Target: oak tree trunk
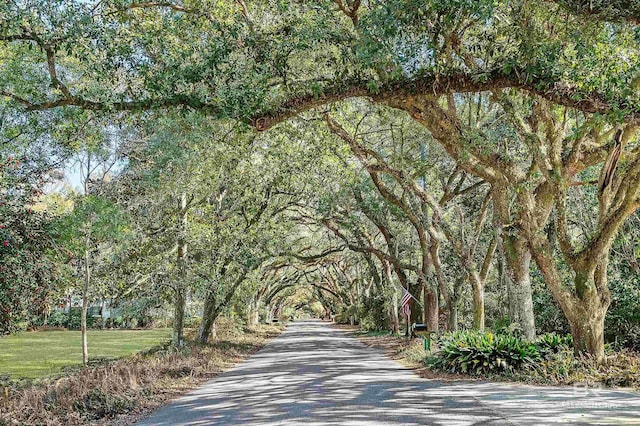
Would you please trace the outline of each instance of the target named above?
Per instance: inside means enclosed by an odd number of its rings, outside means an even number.
[[[449,306],[448,319],[447,317],[448,325],[447,323],[448,331],[449,331],[453,332],[458,331],[458,308],[457,304],[452,304]]]
[[[89,354],[88,353],[87,330],[88,293],[90,280],[90,253],[88,249],[85,249],[85,264],[84,279],[82,295],[81,322],[82,355],[83,361],[83,365],[87,366]]]
[[[473,328],[483,332],[485,328],[485,307],[484,288],[484,284],[479,277],[470,274],[469,278],[471,282],[473,295],[473,305],[474,313]]]
[[[398,314],[398,298],[397,289],[394,288],[392,291],[392,302],[390,308],[390,318],[391,332],[395,334],[400,334],[400,322]]]
[[[179,347],[183,345],[184,341],[184,321],[186,305],[186,282],[187,278],[186,263],[187,245],[186,241],[187,223],[187,194],[182,192],[180,200],[180,214],[178,220],[177,255],[177,264],[178,276],[175,285],[174,315],[173,330],[173,334],[172,338],[173,344]]]
[[[260,304],[259,300],[256,299],[251,303],[248,318],[248,324],[252,326],[256,326],[258,324],[259,320],[259,304]]]
[[[577,352],[590,354],[599,362],[604,361],[604,324],[606,313],[610,304],[610,292],[608,288],[607,268],[608,264],[608,254],[598,259],[593,259],[589,262],[585,262],[584,271],[576,267],[575,284],[577,299],[573,304],[573,309],[566,314],[571,330],[574,343],[574,348]]]
[[[593,356],[600,363],[604,358],[604,320],[606,309],[599,307],[593,310],[587,311],[583,309],[578,310],[568,319],[574,344],[574,348],[577,353],[587,353]]]
[[[437,292],[430,288],[426,284],[423,287],[423,295],[424,305],[423,320],[429,332],[438,332],[439,328],[439,305],[438,296]]]
[[[506,281],[508,285],[509,309],[509,317],[511,322],[518,323],[522,329],[523,334],[526,339],[531,340],[535,339],[536,334],[535,321],[533,306],[530,270],[531,254],[526,243],[523,239],[507,236],[504,238],[505,254],[507,262],[507,268],[511,279]]]
[[[588,257],[572,262],[571,267],[574,272],[574,290],[568,289],[564,284],[562,275],[557,266],[550,247],[547,241],[541,238],[532,238],[532,245],[538,249],[534,251],[537,264],[551,293],[560,306],[569,324],[573,338],[575,352],[580,353],[588,353],[600,362],[604,359],[604,319],[610,303],[610,293],[607,286],[607,275],[608,255],[601,256],[597,259]]]
[[[173,324],[172,343],[176,346],[182,346],[184,342],[184,324],[186,300],[185,291],[181,283],[177,283],[174,295],[174,317]]]
[[[216,302],[215,295],[210,292],[205,300],[202,319],[200,328],[198,332],[198,341],[203,344],[206,344],[209,340],[212,334],[213,328],[215,323],[216,309]]]

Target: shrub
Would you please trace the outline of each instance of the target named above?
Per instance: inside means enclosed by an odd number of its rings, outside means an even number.
[[[216,333],[219,337],[223,336],[227,336],[240,335],[244,333],[246,325],[242,319],[237,317],[233,317],[219,316],[215,322]]]
[[[338,324],[348,324],[350,321],[350,310],[346,308],[343,308],[338,311],[334,317],[334,321]]]
[[[521,337],[523,333],[521,324],[512,322],[509,317],[505,315],[494,322],[493,327],[495,334],[506,335],[511,335]]]
[[[607,357],[603,364],[597,364],[592,360],[590,360],[593,366],[598,368],[599,380],[604,384],[608,386],[623,386],[640,388],[640,359],[637,353],[626,350],[624,350]]]
[[[111,328],[123,328],[124,322],[122,317],[116,317],[114,318],[109,318],[111,319],[110,326],[111,324]]]
[[[85,397],[74,402],[73,407],[83,418],[94,420],[114,417],[118,414],[122,414],[132,411],[136,405],[135,399],[130,399],[110,394],[100,389],[92,389]]]
[[[53,311],[47,319],[46,324],[51,327],[66,327],[68,322],[69,316],[66,312],[60,311]]]
[[[380,330],[384,330],[388,329],[389,321],[389,317],[386,308],[386,304],[383,296],[377,296],[365,297],[363,302],[358,309],[359,324],[361,329],[367,331]]]
[[[555,333],[549,333],[539,336],[535,343],[541,356],[545,357],[552,353],[556,353],[562,350],[571,348],[573,344],[573,340],[572,335],[559,335]]]
[[[495,335],[491,332],[483,333],[475,331],[465,331],[461,332],[449,333],[441,338],[439,344],[441,350],[433,357],[427,359],[427,363],[430,367],[454,373],[468,373],[476,375],[517,370],[533,364],[541,359],[541,355],[536,344],[526,342],[516,336],[499,334]]]
[[[605,341],[614,343],[616,347],[624,347],[638,351],[640,351],[640,305],[637,300],[640,300],[640,276],[630,269],[628,274],[624,274],[622,278],[613,277],[610,281],[611,299],[611,305],[608,311],[605,321]]]
[[[576,355],[570,347],[560,345],[556,352],[550,354],[525,373],[515,377],[521,380],[549,384],[564,384],[568,385],[578,383],[591,385],[600,383],[606,386],[624,386],[640,388],[640,360],[637,354],[630,351],[623,351],[607,356],[604,362],[599,364],[592,357]]]
[[[88,327],[90,327],[94,329],[103,329],[104,327],[104,321],[102,317],[100,316],[94,316],[96,317],[91,317],[87,318],[87,323]]]
[[[80,329],[81,325],[81,308],[70,308],[70,311],[68,315],[67,328],[72,330],[76,330]]]
[[[593,358],[585,355],[574,354],[572,336],[553,333],[544,334],[534,342],[527,342],[514,335],[485,333],[474,331],[462,331],[443,335],[439,341],[440,350],[434,355],[426,359],[425,363],[431,368],[456,373],[464,373],[476,375],[507,375],[511,378],[519,381],[552,384],[583,384],[594,385],[640,387],[640,357],[633,351],[625,350],[609,354],[601,364]]]
[[[200,324],[203,318],[197,315],[186,315],[184,319],[184,327],[187,328],[197,328]]]

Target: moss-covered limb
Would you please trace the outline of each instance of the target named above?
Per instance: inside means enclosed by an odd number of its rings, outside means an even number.
[[[613,176],[610,184],[605,188],[601,189],[598,197],[599,207],[598,225],[595,234],[576,256],[581,263],[590,265],[592,269],[607,255],[615,237],[627,218],[638,209],[638,200],[640,196],[640,157],[629,154],[629,161],[624,170]]]
[[[101,99],[92,99],[69,92],[65,96],[41,102],[33,100],[7,90],[2,90],[2,95],[11,98],[27,110],[34,111],[45,110],[68,106],[92,110],[115,111],[138,111],[182,107],[198,110],[214,116],[224,117],[231,115],[246,122],[258,130],[263,131],[302,113],[318,107],[351,98],[366,97],[376,102],[397,104],[413,97],[440,95],[453,92],[468,93],[513,88],[537,95],[558,104],[577,109],[584,112],[606,114],[616,111],[624,111],[623,119],[628,122],[640,122],[640,108],[629,108],[625,105],[619,105],[597,92],[583,93],[569,86],[565,87],[558,81],[533,80],[526,77],[528,73],[526,69],[513,69],[509,72],[497,71],[483,72],[479,74],[468,73],[438,74],[429,74],[392,81],[372,87],[369,79],[337,81],[322,89],[321,93],[305,93],[291,94],[283,101],[263,112],[249,117],[236,116],[237,112],[226,111],[224,107],[195,94],[173,94],[166,96],[150,96],[124,101]]]
[[[635,0],[557,0],[554,2],[559,4],[574,14],[585,16],[586,18],[595,19],[606,21],[619,22],[628,22],[634,24],[640,24],[640,2]]]
[[[372,88],[369,81],[348,80],[323,89],[321,94],[302,94],[292,96],[271,111],[252,117],[249,121],[257,130],[266,130],[292,117],[320,106],[351,98],[364,97],[402,109],[409,109],[409,102],[411,98],[430,97],[451,93],[471,93],[512,88],[519,89],[558,104],[589,113],[607,114],[615,110],[627,111],[624,115],[625,122],[640,122],[640,110],[628,110],[606,100],[603,95],[595,92],[583,93],[577,89],[563,86],[561,82],[540,80],[532,81],[527,78],[527,69],[514,69],[510,72],[496,71],[482,73],[482,78],[478,75],[463,73],[455,73],[450,75],[430,74],[383,83],[378,87]]]

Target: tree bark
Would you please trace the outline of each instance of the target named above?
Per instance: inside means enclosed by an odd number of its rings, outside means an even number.
[[[503,242],[505,249],[505,255],[507,262],[507,269],[511,280],[507,280],[509,304],[509,317],[511,322],[519,324],[522,329],[523,335],[526,339],[531,340],[535,339],[536,333],[533,305],[530,272],[531,254],[529,250],[527,242],[521,238],[509,236],[504,236]]]
[[[400,322],[398,314],[398,300],[397,291],[394,287],[392,295],[392,302],[390,308],[390,318],[391,332],[394,334],[400,334]]]
[[[259,320],[259,310],[260,300],[256,297],[251,301],[249,310],[248,314],[247,323],[251,326],[255,326],[258,324]]]
[[[81,328],[82,350],[83,365],[87,365],[89,356],[88,353],[87,330],[88,295],[90,280],[90,253],[88,249],[85,249],[84,281],[83,286],[82,297],[81,320]],[[87,237],[87,247],[89,243],[89,239]]]
[[[411,311],[410,315],[404,315],[405,317],[406,322],[405,326],[405,337],[410,337],[411,335],[411,315],[414,313],[412,312]]]
[[[214,329],[215,321],[221,313],[223,308],[229,305],[237,289],[244,280],[249,272],[248,270],[244,270],[231,285],[231,286],[227,292],[221,300],[216,300],[215,293],[212,291],[209,292],[205,301],[201,326],[199,332],[198,340],[203,344],[207,343]]]
[[[457,303],[450,305],[448,315],[448,331],[449,331],[453,332],[458,331],[458,308]]]
[[[391,304],[389,308],[390,326],[391,332],[394,334],[400,334],[400,322],[398,310],[398,289],[394,285],[391,270],[391,266],[389,262],[381,258],[382,270],[382,276],[383,282],[391,288]]]
[[[574,282],[575,291],[570,291],[564,284],[560,273],[553,257],[548,240],[532,238],[535,249],[536,261],[551,293],[560,306],[569,324],[573,338],[575,353],[588,353],[599,362],[604,361],[604,322],[606,313],[610,304],[610,292],[607,286],[607,276],[608,252],[602,257],[598,259],[587,259],[573,264],[571,268],[575,271]]]
[[[205,299],[202,320],[200,328],[198,332],[198,341],[202,344],[208,343],[209,339],[212,334],[212,332],[215,322],[216,301],[215,296],[211,291]]]
[[[575,311],[566,317],[568,319],[576,353],[587,353],[593,356],[598,362],[602,362],[605,356],[604,345],[604,321],[607,308],[599,303],[586,303],[578,305]]]
[[[473,326],[474,328],[480,331],[485,331],[485,307],[484,288],[484,284],[480,278],[474,274],[470,274],[469,277],[472,286],[473,298],[474,317]]]
[[[435,278],[438,285],[439,295],[444,302],[444,308],[447,320],[447,330],[453,330],[457,329],[457,317],[454,319],[451,318],[452,314],[452,306],[456,303],[453,299],[451,294],[447,286],[447,283],[443,273],[439,250],[440,244],[439,240],[435,236],[431,236],[430,253],[433,264]]]
[[[184,344],[184,321],[186,305],[186,264],[187,244],[186,240],[187,226],[187,195],[183,192],[180,199],[180,212],[178,220],[177,255],[177,266],[178,274],[175,286],[174,315],[173,332],[172,340],[173,344],[179,347]]]
[[[430,288],[426,284],[423,287],[423,296],[424,304],[423,319],[428,331],[437,333],[439,330],[439,309],[438,296],[437,292]]]
[[[178,283],[175,290],[174,297],[174,317],[173,324],[172,343],[176,346],[181,347],[184,343],[184,323],[186,302],[185,291],[181,283]]]

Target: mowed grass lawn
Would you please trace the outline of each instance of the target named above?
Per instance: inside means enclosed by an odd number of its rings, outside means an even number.
[[[10,374],[13,378],[34,378],[60,372],[63,367],[82,364],[81,339],[81,333],[77,331],[37,331],[35,332],[22,332],[0,338],[0,375]],[[151,347],[167,340],[171,337],[171,329],[157,329],[153,330],[89,330],[88,335],[89,358],[116,358],[132,354]]]

